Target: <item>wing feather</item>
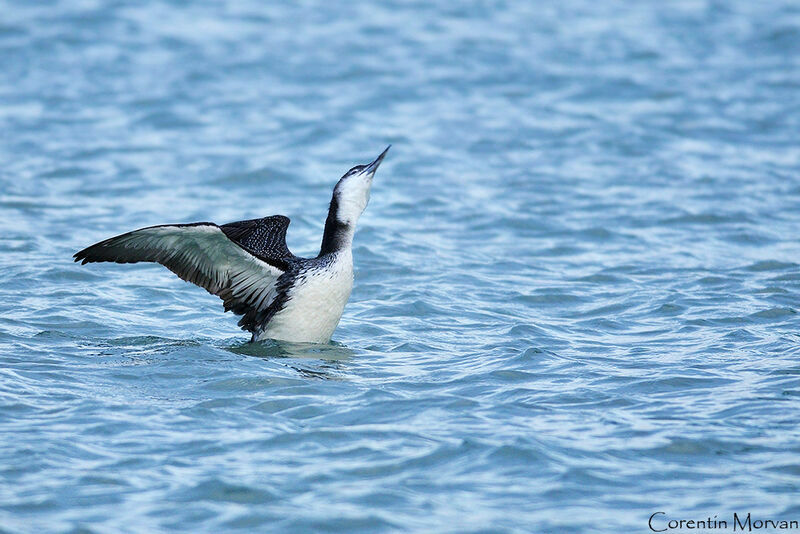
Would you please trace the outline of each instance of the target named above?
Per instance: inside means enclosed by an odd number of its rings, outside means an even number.
[[[282,276],[286,279],[286,270],[255,255],[240,244],[231,240],[223,229],[213,223],[196,223],[187,225],[166,225],[143,228],[102,241],[76,253],[73,258],[83,264],[94,262],[112,262],[121,263],[154,262],[165,266],[182,279],[195,284],[222,298],[225,310],[244,316],[239,325],[253,332],[266,319],[270,318],[284,301],[280,294],[286,288],[279,288],[277,282]]]
[[[296,258],[289,250],[286,244],[286,234],[290,219],[281,215],[272,216],[229,223],[220,227],[227,237],[259,258],[270,264],[286,270],[288,262]]]

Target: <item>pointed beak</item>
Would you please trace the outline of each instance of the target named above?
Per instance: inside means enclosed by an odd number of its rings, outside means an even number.
[[[390,144],[376,159],[365,167],[362,173],[374,174],[391,146]]]

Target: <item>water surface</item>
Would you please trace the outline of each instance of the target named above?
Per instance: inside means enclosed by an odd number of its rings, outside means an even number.
[[[800,193],[800,9],[795,2],[697,1],[662,2],[387,2],[346,5],[312,1],[298,5],[172,1],[146,3],[118,1],[5,2],[0,20],[0,473],[0,530],[11,532],[402,532],[640,532],[658,509],[677,519],[751,512],[760,518],[797,518],[800,481],[800,333],[798,329]],[[220,223],[280,213],[290,216],[289,247],[300,256],[316,254],[333,183],[352,165],[370,161],[390,142],[394,145],[379,171],[355,241],[356,285],[331,346],[252,345],[217,299],[157,266],[74,265],[71,253],[105,237],[150,224],[212,220]]]

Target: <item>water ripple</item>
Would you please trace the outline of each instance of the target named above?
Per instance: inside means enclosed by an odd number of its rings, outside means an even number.
[[[0,23],[0,268],[0,430],[0,522],[10,532],[41,531],[608,532],[641,531],[657,509],[686,518],[748,510],[761,517],[797,516],[798,452],[800,251],[796,237],[800,220],[797,8],[790,2],[601,3],[575,0],[549,5],[491,3],[275,4],[244,2],[10,2]],[[395,146],[378,175],[355,241],[356,285],[333,344],[322,346],[269,342],[250,345],[214,297],[153,266],[75,266],[70,254],[93,241],[142,225],[199,220],[225,222],[283,212],[292,217],[288,246],[301,255],[316,252],[333,179],[390,141]]]

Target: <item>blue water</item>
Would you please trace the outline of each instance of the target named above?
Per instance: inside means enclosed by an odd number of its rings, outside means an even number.
[[[800,519],[800,318],[800,5],[792,1],[644,1],[331,3],[66,1],[30,2],[3,2],[0,23],[0,511],[1,532],[646,532],[649,515],[660,510],[673,520],[750,513],[759,518]],[[355,241],[356,284],[332,345],[252,345],[215,298],[157,266],[75,265],[74,251],[111,235],[151,224],[212,220],[220,223],[280,213],[290,216],[289,247],[300,256],[316,254],[333,183],[352,165],[373,159],[389,142],[394,145],[379,172]]]

